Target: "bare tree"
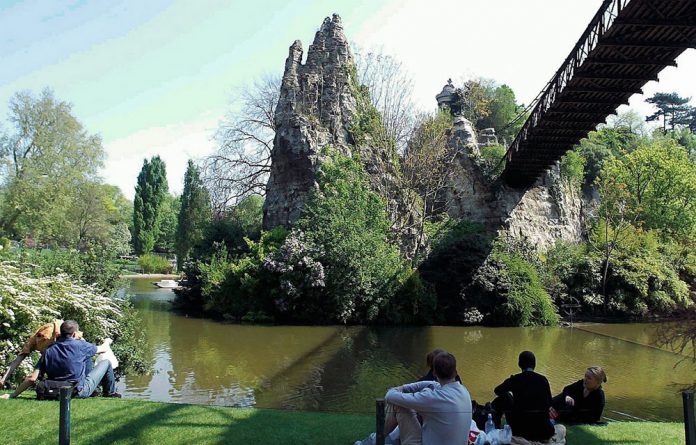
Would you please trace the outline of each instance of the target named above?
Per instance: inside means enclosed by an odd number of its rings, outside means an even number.
[[[425,240],[425,222],[435,220],[448,210],[447,201],[444,192],[449,185],[453,171],[453,165],[457,152],[448,145],[448,130],[451,126],[451,116],[446,112],[440,112],[436,115],[423,115],[418,118],[420,123],[412,132],[402,163],[404,185],[415,192],[408,195],[406,206],[421,215],[419,219],[412,221],[415,225],[416,241],[411,257],[416,261]]]
[[[377,51],[364,51],[358,48],[354,48],[358,79],[361,84],[367,86],[370,94],[370,98],[373,104],[381,114],[387,137],[393,138],[399,152],[403,152],[416,120],[415,118],[416,110],[412,97],[413,87],[413,81],[401,62],[389,55],[384,54],[381,50]]]
[[[265,75],[247,87],[240,90],[232,102],[238,109],[228,114],[220,123],[216,135],[219,146],[218,151],[204,159],[202,169],[205,183],[210,192],[214,210],[219,213],[250,195],[265,195],[265,189],[271,164],[271,152],[275,131],[274,115],[280,91],[281,77],[276,75]]]

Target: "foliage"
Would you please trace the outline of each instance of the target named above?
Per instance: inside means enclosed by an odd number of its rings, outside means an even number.
[[[336,153],[329,153],[321,165],[318,177],[319,189],[310,198],[296,227],[303,234],[300,238],[303,251],[312,256],[312,260],[321,264],[325,274],[325,284],[320,297],[312,292],[307,295],[310,301],[303,305],[303,318],[345,322],[364,322],[374,320],[394,291],[394,280],[402,265],[398,250],[389,240],[390,224],[382,198],[370,189],[367,177],[359,160],[349,158]],[[283,289],[277,308],[282,309],[285,302],[298,298],[293,293],[300,283],[289,280],[295,287]],[[287,278],[281,273],[281,280]]]
[[[515,120],[523,111],[524,106],[517,104],[513,90],[508,85],[498,85],[491,79],[474,79],[465,81],[462,87],[456,90],[452,111],[461,114],[471,122],[478,131],[487,128],[494,128],[503,142],[510,143],[514,138],[524,123],[522,118]]]
[[[480,147],[481,165],[484,173],[487,177],[492,178],[499,176],[504,167],[504,164],[500,162],[506,154],[507,149],[502,145],[492,145],[488,146],[484,146]]]
[[[427,286],[432,288],[437,298],[436,322],[459,323],[464,321],[464,312],[468,310],[466,298],[462,298],[462,291],[471,282],[473,275],[484,262],[490,252],[491,246],[490,235],[486,233],[482,225],[463,220],[446,218],[438,222],[428,225],[428,231],[431,242],[431,252],[418,268],[420,276]]]
[[[94,285],[99,291],[110,294],[116,291],[122,283],[119,277],[120,272],[113,262],[112,252],[100,246],[92,246],[83,252],[72,249],[46,249],[18,248],[0,251],[0,259],[13,262],[24,272],[36,278],[64,273],[74,280],[87,285]]]
[[[658,92],[646,100],[646,102],[654,105],[658,110],[653,114],[646,118],[647,121],[652,121],[662,119],[663,125],[663,132],[666,132],[668,125],[672,131],[678,126],[691,124],[694,111],[694,107],[687,105],[691,98],[679,96],[676,92],[668,93]]]
[[[588,137],[582,140],[576,149],[586,160],[584,179],[584,185],[589,186],[593,184],[596,179],[600,174],[606,160],[621,155],[622,152],[631,152],[636,148],[641,138],[631,126],[623,125],[617,122],[618,126],[612,127],[605,127],[589,133]]]
[[[247,239],[249,253],[237,258],[230,258],[225,246],[219,246],[208,262],[199,262],[201,295],[203,300],[204,310],[230,318],[239,318],[253,314],[255,319],[260,317],[259,311],[270,311],[268,300],[273,289],[279,285],[262,267],[265,260],[282,245],[287,235],[286,229],[279,227],[271,231],[264,232],[258,242]]]
[[[202,241],[205,227],[210,221],[211,213],[209,193],[203,184],[198,167],[189,159],[184,178],[184,187],[182,192],[180,209],[178,215],[176,234],[176,244],[177,260],[180,268],[183,262],[189,255],[193,247]]]
[[[226,215],[214,219],[205,226],[202,239],[194,249],[194,258],[206,259],[217,250],[217,245],[224,245],[231,256],[238,256],[248,252],[248,245],[245,239],[247,238],[253,241],[258,241],[261,235],[263,211],[263,197],[256,195],[252,195],[242,200]]]
[[[135,192],[133,219],[133,243],[134,251],[138,254],[148,253],[152,251],[160,235],[161,213],[162,203],[166,199],[168,186],[166,176],[166,166],[159,156],[155,156],[149,161],[145,159],[141,170],[138,176]]]
[[[171,263],[165,258],[161,256],[152,254],[141,255],[138,259],[138,265],[142,268],[144,273],[168,274],[173,271],[173,267]]]
[[[432,285],[424,280],[421,276],[418,270],[405,268],[399,274],[396,279],[396,290],[394,294],[390,299],[380,318],[389,323],[402,324],[432,324],[438,319],[436,315],[437,305],[437,296]]]
[[[675,266],[680,265],[672,245],[660,242],[658,234],[654,231],[645,231],[630,225],[625,228],[621,242],[618,246],[606,277],[606,310],[612,313],[625,314],[636,316],[668,314],[678,309],[685,309],[692,305],[687,284],[679,277],[679,271]],[[601,238],[592,240],[597,245],[605,241]],[[592,236],[597,237],[596,231]]]
[[[25,340],[39,326],[55,318],[74,319],[79,323],[86,339],[97,342],[107,337],[114,338],[114,351],[119,359],[122,373],[134,370],[143,371],[146,366],[138,352],[141,341],[136,334],[134,316],[127,302],[111,298],[100,292],[96,287],[80,284],[65,274],[35,277],[21,270],[16,262],[2,261],[0,265],[0,322],[4,329],[0,330],[0,363],[7,363],[19,353]]]
[[[0,192],[0,231],[16,239],[31,238],[43,245],[53,245],[83,249],[89,242],[102,242],[108,237],[109,227],[117,218],[113,211],[119,208],[122,196],[113,193],[115,188],[100,184],[97,174],[103,163],[105,155],[99,136],[88,134],[81,124],[72,114],[70,104],[57,100],[50,89],[45,89],[38,98],[28,92],[17,93],[11,98],[8,121],[13,131],[6,133],[0,132],[0,178],[2,182]]]
[[[159,227],[159,232],[153,250],[162,253],[174,253],[176,244],[176,234],[181,202],[180,197],[175,196],[168,194],[165,194],[160,206]]]
[[[645,229],[660,229],[669,235],[683,239],[691,237],[696,233],[696,202],[693,198],[696,194],[696,165],[689,160],[687,151],[671,138],[658,138],[647,144],[642,144],[634,151],[620,158],[615,158],[608,163],[602,173],[602,181],[609,181],[617,187],[625,189],[623,205]],[[604,187],[605,192],[610,192]]]
[[[576,308],[575,312],[583,312],[589,314],[595,314],[600,310],[603,300],[599,293],[601,286],[601,260],[599,256],[593,253],[586,243],[574,244],[559,241],[544,255],[543,264],[543,277],[545,287],[558,307],[562,309],[562,304],[580,304],[581,308]]]
[[[349,70],[350,82],[349,86],[352,94],[356,101],[356,112],[348,128],[353,144],[357,146],[368,146],[386,150],[389,154],[391,159],[398,165],[398,158],[396,155],[396,141],[393,136],[388,133],[385,127],[382,116],[371,100],[369,87],[365,85],[361,85],[358,79],[357,68],[353,65]]]
[[[406,194],[406,202],[402,204],[413,213],[420,215],[411,229],[416,232],[415,251],[410,253],[412,258],[418,259],[420,253],[419,248],[424,244],[425,236],[425,225],[434,219],[447,212],[447,201],[444,193],[451,180],[454,162],[457,152],[448,147],[448,132],[452,125],[452,116],[447,111],[442,111],[433,116],[429,115],[421,116],[419,125],[415,128],[408,143],[407,149],[404,155],[402,165],[404,186],[417,193]]]
[[[538,272],[534,265],[517,252],[507,249],[498,242],[487,260],[474,276],[472,285],[465,293],[471,305],[477,308],[484,316],[484,323],[513,326],[554,325],[558,323],[559,319],[556,309],[543,285]]]
[[[586,159],[575,150],[571,150],[561,157],[560,164],[559,163],[561,177],[571,189],[577,189],[582,185],[584,178]]]

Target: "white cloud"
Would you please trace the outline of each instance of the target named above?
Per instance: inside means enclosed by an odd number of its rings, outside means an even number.
[[[183,179],[188,159],[198,159],[210,153],[216,147],[212,137],[217,127],[219,117],[201,116],[197,119],[189,122],[149,128],[119,139],[104,143],[108,157],[106,161],[103,176],[106,182],[118,186],[128,198],[133,199],[135,185],[144,159],[159,155],[166,164],[169,189],[171,193],[180,194],[183,187]]]

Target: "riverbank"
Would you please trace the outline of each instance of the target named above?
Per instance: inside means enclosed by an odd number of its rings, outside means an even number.
[[[352,443],[374,429],[374,417],[368,415],[256,409],[242,409],[208,406],[97,398],[72,401],[72,440],[80,444],[190,444],[324,444],[331,445]],[[39,402],[30,398],[32,392],[17,400],[0,401],[0,429],[3,433],[3,443],[9,445],[33,443],[52,443],[58,440],[58,402]],[[629,445],[678,444],[684,441],[683,424],[650,422],[612,422],[606,427],[575,426],[568,429],[568,445],[596,445],[610,443],[614,445]]]
[[[149,279],[172,279],[179,278],[181,274],[127,274],[125,275],[120,275],[119,278],[126,279],[142,278]]]

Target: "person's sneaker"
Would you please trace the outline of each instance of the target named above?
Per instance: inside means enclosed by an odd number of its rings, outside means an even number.
[[[122,398],[122,396],[120,393],[114,392],[115,393],[105,394],[104,393],[103,397],[112,398]]]

